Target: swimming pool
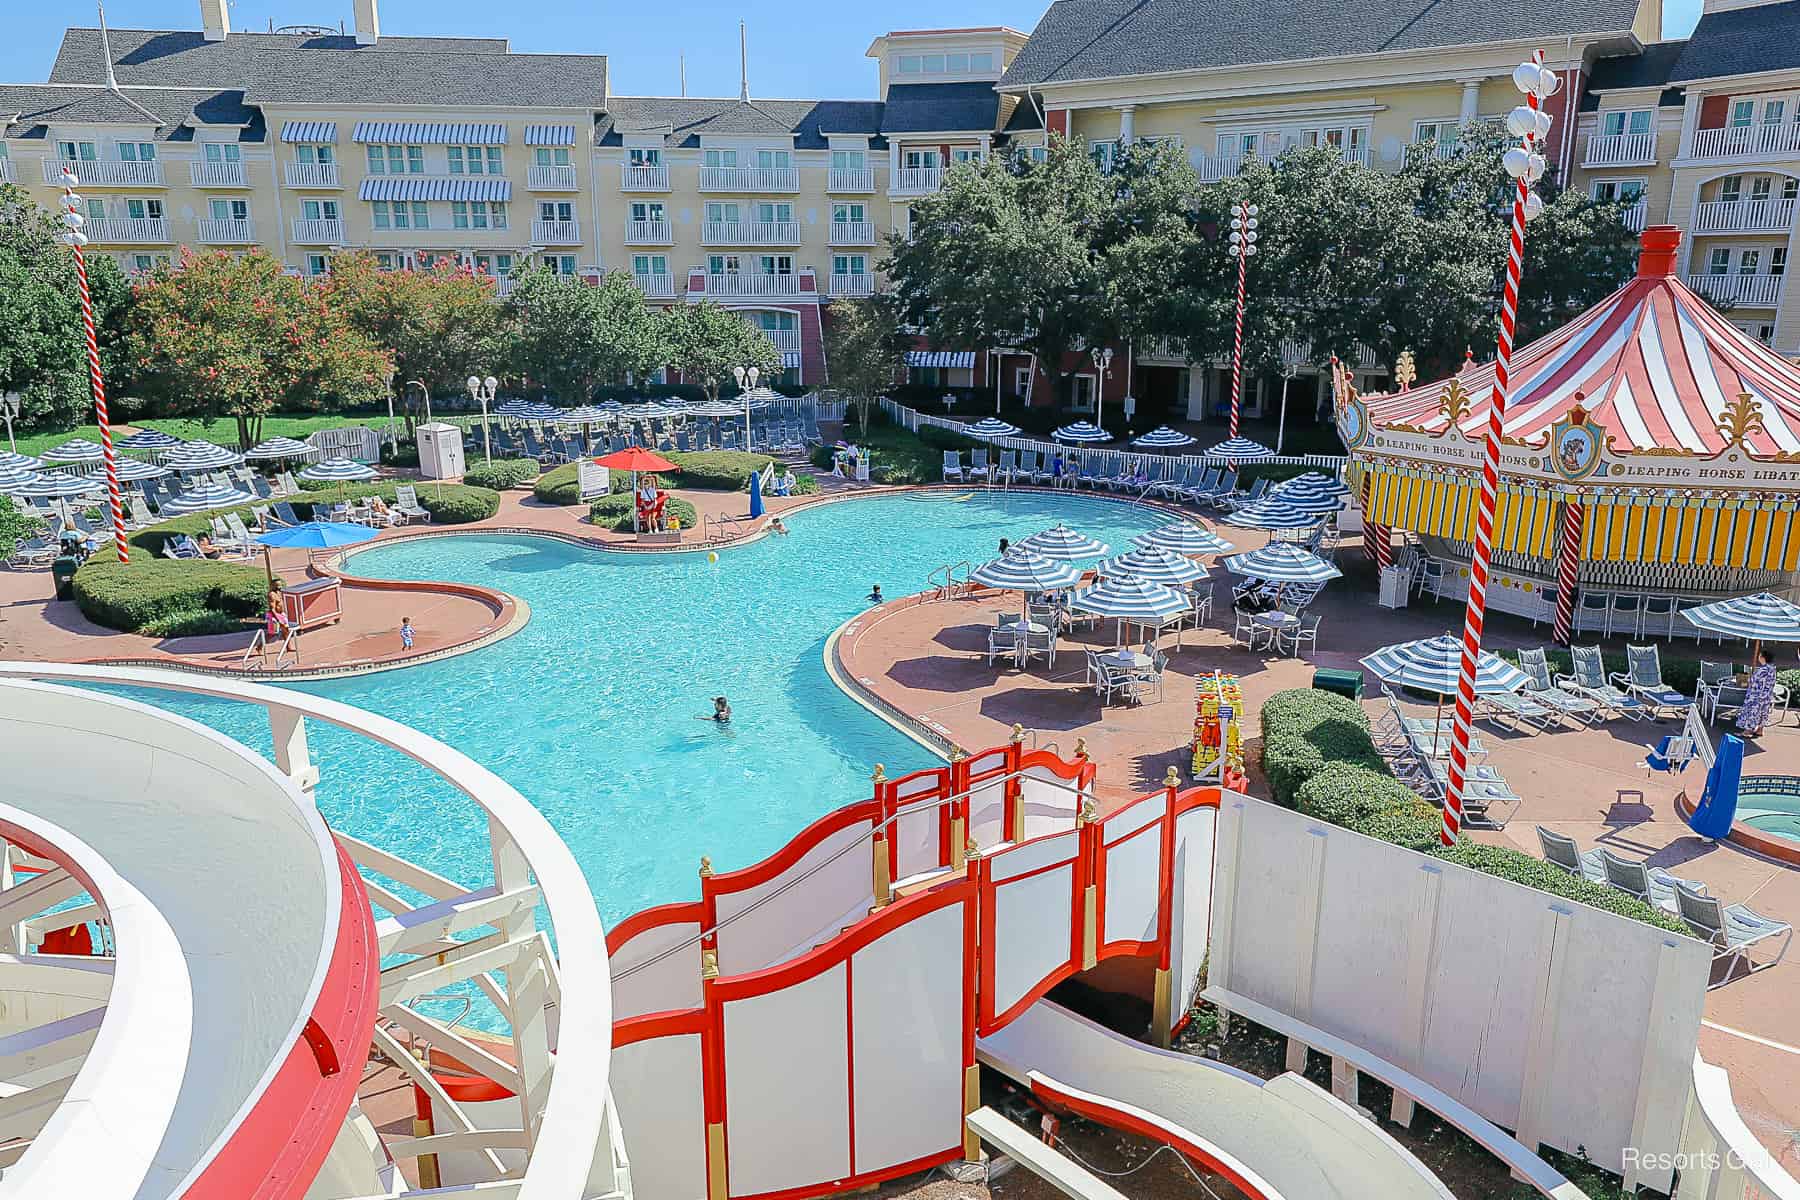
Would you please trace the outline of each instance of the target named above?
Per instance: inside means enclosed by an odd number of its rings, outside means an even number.
[[[1766,776],[1745,776],[1741,779],[1736,820],[1756,830],[1800,843],[1800,777],[1770,775]]]
[[[296,686],[406,722],[461,749],[503,777],[540,808],[572,849],[609,923],[647,906],[693,896],[702,854],[723,872],[770,854],[814,817],[866,794],[871,764],[883,761],[893,774],[927,764],[928,752],[842,694],[824,673],[823,647],[831,632],[859,610],[875,581],[892,597],[919,591],[933,567],[992,558],[1002,537],[1015,541],[1061,520],[1123,551],[1130,537],[1168,519],[1141,505],[1046,493],[976,494],[966,501],[885,496],[823,505],[790,516],[791,534],[720,552],[717,565],[700,553],[650,555],[600,551],[530,535],[469,534],[398,542],[356,555],[350,570],[365,577],[465,582],[500,588],[529,602],[533,618],[518,634],[485,649],[400,671]],[[321,772],[318,805],[333,827],[456,878],[472,878],[487,855],[467,802],[407,759],[316,722],[308,737]],[[151,698],[269,753],[269,735],[260,708],[160,695]],[[723,729],[706,717],[717,694],[730,697],[735,719]]]

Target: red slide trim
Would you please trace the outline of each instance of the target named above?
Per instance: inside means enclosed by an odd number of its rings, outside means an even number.
[[[675,924],[690,923],[699,924],[702,917],[702,907],[700,901],[684,901],[661,905],[640,911],[610,928],[606,937],[606,946],[609,956],[615,954],[637,936],[654,928]]]
[[[1279,1196],[1266,1192],[1240,1173],[1235,1167],[1224,1162],[1210,1149],[1168,1128],[1142,1119],[1124,1109],[1073,1095],[1039,1076],[1031,1080],[1033,1093],[1048,1105],[1074,1113],[1109,1127],[1136,1134],[1167,1145],[1225,1178],[1251,1200],[1282,1200]]]
[[[707,1030],[706,1010],[701,1008],[653,1012],[620,1019],[613,1024],[613,1045],[615,1049],[640,1042],[671,1036],[705,1034]]]
[[[703,883],[703,892],[711,897],[752,888],[776,877],[798,862],[812,849],[832,834],[861,822],[875,823],[880,813],[879,801],[872,798],[827,813],[807,826],[784,846],[760,862],[744,868],[707,877]]]
[[[361,1070],[322,1072],[322,1056],[307,1037],[296,1037],[271,1082],[239,1126],[184,1195],[187,1200],[297,1200],[305,1195],[331,1148],[360,1084]],[[357,869],[345,850],[334,841],[340,875],[340,916],[334,952],[310,1018],[337,1061],[361,1064],[366,1059],[378,1004],[377,973],[379,960],[371,903]]]
[[[830,1195],[844,1190],[866,1187],[923,1171],[959,1158],[962,1152],[960,1143],[953,1148],[928,1154],[917,1159],[843,1179],[798,1186],[793,1188],[745,1195],[731,1194],[731,1200],[807,1200],[811,1197]]]

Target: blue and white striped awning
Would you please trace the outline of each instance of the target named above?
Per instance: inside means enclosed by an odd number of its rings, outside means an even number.
[[[1272,542],[1260,549],[1224,559],[1229,570],[1236,574],[1278,583],[1323,583],[1341,576],[1341,572],[1337,567],[1292,542]]]
[[[1066,562],[1054,561],[1030,549],[1015,548],[1006,555],[978,568],[968,576],[973,583],[1001,590],[1036,592],[1054,591],[1075,586],[1082,579],[1082,572]]]
[[[479,201],[502,202],[510,200],[510,181],[502,178],[440,178],[417,176],[366,177],[360,186],[359,197],[366,201]]]
[[[782,351],[782,360],[784,369],[799,369],[802,364],[802,351]]]
[[[365,143],[503,145],[507,144],[507,130],[504,124],[490,123],[364,122],[357,122],[353,136],[354,142]]]
[[[1159,624],[1191,610],[1191,603],[1187,596],[1169,587],[1145,579],[1132,577],[1114,577],[1075,594],[1070,605],[1077,610],[1105,618],[1118,618],[1140,624]]]
[[[337,143],[337,124],[333,121],[290,121],[283,124],[281,139],[284,143]]]
[[[1108,552],[1108,545],[1059,523],[1022,540],[1018,545],[1051,560],[1069,562],[1101,557]]]
[[[373,468],[353,460],[339,457],[325,460],[307,467],[297,473],[298,478],[309,481],[357,481],[373,479],[378,475]]]
[[[975,351],[938,351],[914,350],[906,353],[906,366],[913,367],[962,369],[972,369],[975,361]]]
[[[1739,597],[1682,610],[1682,616],[1698,628],[1752,641],[1800,642],[1800,608],[1768,593]]]
[[[1463,648],[1460,639],[1444,633],[1435,637],[1385,647],[1360,660],[1361,665],[1385,683],[1443,696],[1456,693]],[[1478,656],[1475,690],[1479,695],[1517,692],[1530,681],[1522,671],[1494,655],[1484,651]]]
[[[571,125],[526,125],[523,142],[528,146],[573,146],[577,143],[575,127]]]

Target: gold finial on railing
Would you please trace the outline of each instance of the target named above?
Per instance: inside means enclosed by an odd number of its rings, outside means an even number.
[[[969,756],[967,752],[960,746],[952,746],[950,754],[950,761],[954,763],[966,760]]]
[[[1085,761],[1090,757],[1086,737],[1078,737],[1075,745],[1074,754],[1077,760]]]
[[[710,857],[706,856],[702,856],[700,860],[699,875],[702,877],[709,877],[713,875],[713,869]]]
[[[1178,787],[1181,781],[1181,776],[1179,770],[1175,765],[1171,764],[1167,769],[1164,780],[1164,786],[1172,789]]]
[[[1078,810],[1077,819],[1079,824],[1089,824],[1097,820],[1099,814],[1097,805],[1091,796],[1083,796]]]
[[[1019,723],[1015,723],[1012,727],[1010,741],[1015,744],[1022,744],[1026,739],[1026,733],[1024,727]]]
[[[879,785],[887,781],[884,765],[878,762],[874,767],[871,777],[872,783]]]
[[[965,860],[980,857],[981,851],[976,839],[970,835],[965,842],[964,853]]]
[[[715,979],[719,976],[718,958],[716,950],[703,950],[701,957],[701,976],[702,980]]]

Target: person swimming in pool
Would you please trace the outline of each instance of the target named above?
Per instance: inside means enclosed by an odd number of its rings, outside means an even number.
[[[714,709],[711,720],[721,724],[729,723],[732,717],[731,708],[727,697],[721,695],[714,699]]]
[[[884,602],[880,583],[872,584],[872,590],[866,598],[867,601],[873,604],[880,604]]]

